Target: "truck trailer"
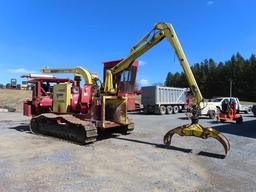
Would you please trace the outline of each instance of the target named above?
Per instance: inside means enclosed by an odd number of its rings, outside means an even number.
[[[157,86],[150,86],[142,87],[142,94],[141,99],[144,113],[152,113],[164,115],[165,114],[174,114],[184,109],[186,102],[186,98],[188,90],[188,88],[167,87],[163,86]]]

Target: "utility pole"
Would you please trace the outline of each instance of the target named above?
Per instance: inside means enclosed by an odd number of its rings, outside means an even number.
[[[230,97],[232,97],[232,82],[233,84],[232,79],[228,80],[230,81]]]

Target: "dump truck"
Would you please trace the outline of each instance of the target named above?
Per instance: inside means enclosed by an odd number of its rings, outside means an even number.
[[[162,114],[160,115],[169,114],[174,114],[179,112],[185,108],[187,91],[188,91],[188,88],[182,88],[172,87],[160,86],[156,85],[158,86],[150,86],[142,87],[142,92],[141,99],[144,113],[148,114],[149,113]]]

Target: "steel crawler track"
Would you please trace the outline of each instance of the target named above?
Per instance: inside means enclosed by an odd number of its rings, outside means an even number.
[[[80,120],[80,119],[68,114],[66,115],[58,115],[51,113],[46,113],[33,117],[31,120],[30,128],[32,133],[46,135],[57,137],[60,138],[67,140],[70,140],[81,144],[85,144],[95,142],[97,137],[97,129],[94,124],[88,121]]]

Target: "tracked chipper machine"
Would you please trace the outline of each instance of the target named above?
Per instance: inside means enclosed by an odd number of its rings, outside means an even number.
[[[110,129],[115,132],[128,133],[134,129],[133,123],[129,121],[127,114],[127,96],[119,96],[120,88],[128,83],[132,73],[131,66],[135,60],[161,41],[166,38],[174,48],[179,59],[189,84],[193,97],[191,124],[180,126],[169,131],[164,137],[164,143],[170,146],[172,137],[175,133],[181,136],[193,136],[205,139],[209,137],[217,139],[223,146],[225,150],[226,155],[230,148],[229,142],[225,136],[213,128],[205,128],[198,123],[198,118],[201,108],[201,103],[203,103],[203,98],[182,48],[174,30],[171,24],[165,23],[157,23],[152,30],[143,37],[131,50],[129,55],[125,58],[117,62],[111,67],[104,70],[104,80],[103,84],[97,84],[98,80],[98,76],[81,67],[71,68],[43,68],[41,72],[48,73],[72,73],[76,74],[73,82],[69,83],[59,83],[53,87],[52,95],[48,96],[52,99],[52,107],[48,112],[35,115],[31,121],[31,129],[33,132],[57,136],[57,137],[66,138],[82,143],[86,143],[95,141],[98,134],[104,134],[104,130]],[[84,86],[80,86],[79,74],[84,78],[85,82]]]
[[[48,73],[75,73],[74,80],[70,81],[57,83],[51,86],[50,81],[42,83],[33,88],[33,94],[36,101],[44,99],[48,101],[47,106],[50,102],[51,107],[45,108],[46,103],[41,103],[37,105],[33,102],[26,101],[24,104],[24,109],[26,109],[26,114],[30,114],[33,116],[31,120],[31,132],[49,135],[74,141],[83,144],[94,142],[100,132],[106,129],[125,134],[133,130],[134,126],[128,119],[127,114],[127,98],[113,95],[106,95],[101,92],[101,86],[97,84],[98,78],[96,74],[91,73],[87,70],[81,67],[76,67],[74,68],[59,68],[57,69],[43,68],[41,72]],[[81,77],[83,77],[85,84],[81,87]],[[45,92],[44,96],[40,95]],[[28,112],[29,108],[32,111]]]

